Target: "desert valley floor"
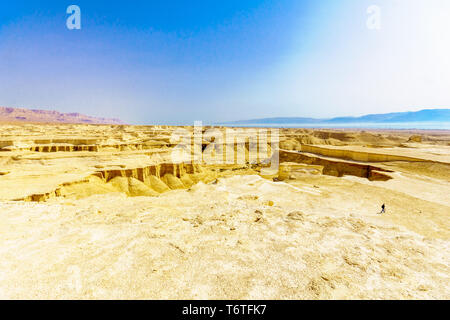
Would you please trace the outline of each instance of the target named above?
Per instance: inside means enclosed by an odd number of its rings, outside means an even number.
[[[264,163],[223,164],[183,163],[172,162],[171,153],[177,145],[170,137],[177,128],[164,126],[4,124],[0,128],[0,298],[23,299],[33,298],[46,299],[78,298],[89,299],[375,299],[450,299],[450,133],[446,131],[382,131],[307,129],[280,129],[279,151],[268,146],[268,155],[278,151],[280,164],[276,173],[270,176],[262,174]],[[244,139],[232,147],[244,150],[247,159],[251,153],[251,142]],[[201,141],[203,150],[215,150],[214,141],[206,139]],[[379,215],[384,202],[388,211]],[[184,127],[190,133],[193,127]]]

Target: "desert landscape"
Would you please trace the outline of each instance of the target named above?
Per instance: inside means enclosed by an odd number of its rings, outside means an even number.
[[[236,164],[215,164],[172,160],[173,150],[181,145],[172,138],[179,127],[157,126],[16,123],[11,122],[0,125],[0,298],[7,299],[450,299],[450,135],[449,131],[318,129],[279,129],[279,145],[267,145],[267,158],[252,162],[252,128],[241,129],[231,150],[244,150],[245,162]],[[200,139],[201,150],[215,154],[220,146],[215,139]],[[274,155],[278,155],[279,165],[276,172],[263,172]],[[188,151],[195,143],[194,139],[183,142]],[[182,127],[192,135],[195,127]],[[380,214],[383,202],[387,212]]]

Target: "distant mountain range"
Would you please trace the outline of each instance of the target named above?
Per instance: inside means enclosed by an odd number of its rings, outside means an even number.
[[[414,122],[450,122],[450,109],[424,109],[424,110],[413,112],[403,112],[380,114],[371,114],[358,117],[339,117],[328,119],[305,118],[299,117],[287,117],[269,118],[246,120],[242,120],[224,123],[225,124],[325,124],[366,123],[391,123]]]
[[[0,107],[0,123],[61,123],[84,124],[124,124],[120,119],[97,117],[89,116],[77,113],[61,113],[57,111],[16,108],[4,107]]]

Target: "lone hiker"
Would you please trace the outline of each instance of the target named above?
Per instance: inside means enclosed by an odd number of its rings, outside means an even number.
[[[380,213],[380,214],[385,213],[385,204],[383,203],[381,207],[382,209]]]

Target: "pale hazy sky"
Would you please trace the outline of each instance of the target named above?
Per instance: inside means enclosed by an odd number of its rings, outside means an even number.
[[[17,1],[3,1],[0,5],[0,106],[38,108],[120,118],[131,123],[150,123],[191,124],[195,120],[210,122],[285,116],[329,117],[450,107],[450,0],[337,0],[309,1],[290,0],[272,1],[255,0],[199,1],[134,1],[125,6],[115,1]],[[66,8],[70,3],[81,7],[82,30],[67,30],[66,25]],[[380,6],[381,30],[371,30],[365,25],[369,16],[366,11],[370,5]]]

